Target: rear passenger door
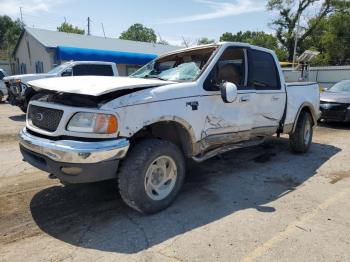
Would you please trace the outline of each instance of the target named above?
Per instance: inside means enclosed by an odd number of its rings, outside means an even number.
[[[278,127],[284,112],[286,97],[284,89],[281,85],[278,69],[274,58],[271,53],[259,50],[251,49],[248,52],[249,69],[248,78],[248,88],[256,90],[256,98],[255,111],[252,135],[271,135],[275,133]]]
[[[73,67],[73,75],[76,76],[90,75],[99,76],[114,76],[113,70],[111,65],[103,64],[78,64]]]

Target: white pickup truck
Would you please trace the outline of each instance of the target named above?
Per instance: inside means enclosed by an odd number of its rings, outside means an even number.
[[[283,133],[289,134],[291,148],[294,152],[303,153],[308,150],[312,141],[313,129],[319,116],[319,86],[314,83],[294,83],[286,84],[276,56],[272,51],[251,45],[239,43],[219,43],[180,50],[161,56],[138,70],[130,77],[81,77],[57,78],[33,81],[28,84],[43,95],[30,103],[25,127],[20,134],[20,147],[24,160],[36,167],[49,173],[51,178],[57,178],[66,183],[83,183],[111,179],[118,179],[119,192],[126,203],[133,208],[144,213],[154,213],[169,206],[179,193],[185,178],[187,160],[201,161],[230,150],[255,145],[262,142],[265,137]]]
[[[4,80],[7,87],[8,95],[8,101],[11,105],[18,106],[25,113],[29,102],[36,93],[32,88],[28,88],[27,83],[31,81],[39,79],[59,77],[76,76],[86,75],[103,76],[118,76],[118,71],[115,63],[111,62],[93,61],[71,61],[62,64],[54,68],[47,73],[14,75],[5,77]]]

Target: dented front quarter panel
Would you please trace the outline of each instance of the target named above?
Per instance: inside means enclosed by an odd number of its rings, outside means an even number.
[[[201,115],[204,108],[201,107],[201,90],[196,82],[185,82],[181,83],[177,83],[141,90],[115,99],[103,105],[100,109],[114,111],[118,115],[120,136],[127,137],[131,137],[140,130],[146,126],[150,125],[157,122],[168,121],[173,121],[182,125],[190,134],[193,142],[198,141],[200,137],[202,129],[204,125],[204,119]],[[194,110],[186,104],[192,101],[197,101],[201,108]]]

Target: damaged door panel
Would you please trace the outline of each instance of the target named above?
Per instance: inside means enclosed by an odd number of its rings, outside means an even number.
[[[254,122],[254,126],[261,134],[264,129],[267,133],[263,135],[270,135],[275,133],[276,129],[279,125],[283,115],[286,101],[286,94],[283,89],[278,72],[277,67],[271,54],[257,50],[248,50],[249,71],[247,84],[249,88],[254,88],[256,91],[256,96],[257,102],[255,105],[256,112]]]

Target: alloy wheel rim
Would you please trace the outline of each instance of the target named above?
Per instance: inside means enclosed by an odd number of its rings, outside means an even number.
[[[309,121],[307,121],[305,125],[304,134],[304,142],[306,146],[309,143],[311,135],[311,125]]]
[[[172,191],[176,183],[177,179],[177,167],[174,160],[168,156],[160,156],[153,161],[148,168],[146,172],[144,184],[147,195],[153,200],[159,201],[165,199]]]

